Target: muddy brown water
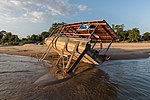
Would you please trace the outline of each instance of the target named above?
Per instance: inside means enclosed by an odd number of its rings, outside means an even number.
[[[46,73],[46,72],[45,68],[41,67],[41,66],[37,61],[36,59],[28,57],[22,56],[9,55],[5,54],[1,54],[0,57],[0,100],[15,100],[21,95],[28,91],[32,86],[32,85],[36,79],[37,79],[42,75]]]
[[[150,97],[150,85],[149,87],[150,81],[150,58],[145,59],[127,60],[118,60],[110,61],[106,62],[99,66],[94,67],[90,67],[76,75],[72,77],[65,79],[60,80],[56,80],[51,77],[47,75],[48,71],[47,68],[37,61],[37,59],[29,57],[12,55],[0,54],[0,100],[148,100]],[[49,77],[45,80],[39,81],[40,77]]]

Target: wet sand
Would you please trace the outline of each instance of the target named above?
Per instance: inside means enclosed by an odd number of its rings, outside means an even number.
[[[107,54],[111,57],[109,58],[115,60],[127,59],[144,58],[145,58],[149,57],[150,49],[150,43],[113,43],[110,49]],[[43,45],[27,44],[26,45],[20,46],[0,46],[0,53],[4,53],[8,54],[19,55],[35,57],[40,58],[41,55],[45,52],[47,47]],[[57,56],[57,53],[52,50],[51,50],[47,57],[47,59],[52,57],[50,56]],[[102,45],[104,46],[102,47],[106,47],[108,44],[106,43]],[[97,47],[98,49],[98,46]]]
[[[25,98],[27,97],[31,97],[28,99],[35,100],[99,100],[116,100],[117,96],[117,84],[113,84],[113,83],[109,81],[109,76],[103,71],[95,67],[92,67],[92,68],[85,70],[82,72],[78,74],[73,76],[73,77],[56,81],[54,85],[50,82],[46,83],[45,85],[41,85],[38,87],[34,88],[32,93],[25,96]],[[32,94],[33,93],[35,94]]]

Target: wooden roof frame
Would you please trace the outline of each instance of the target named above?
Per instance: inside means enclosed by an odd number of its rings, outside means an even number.
[[[68,24],[62,25],[57,28],[63,31],[60,32],[62,32],[61,34],[65,35],[72,38],[89,38],[94,41],[95,40],[97,40],[98,38],[93,35],[95,35],[99,36],[99,39],[101,39],[103,41],[119,41],[118,37],[117,36],[113,30],[105,20],[97,20],[93,21],[90,21],[80,22]],[[96,27],[92,29],[91,28],[85,29],[79,29],[79,27],[83,24],[91,26],[89,25],[92,25]]]

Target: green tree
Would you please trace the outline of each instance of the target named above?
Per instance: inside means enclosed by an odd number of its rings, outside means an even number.
[[[45,40],[44,39],[48,37],[50,34],[49,32],[42,32],[39,36],[39,38],[41,42]]]
[[[127,31],[123,31],[121,32],[120,33],[120,38],[123,42],[124,41],[128,40],[128,37],[129,35]]]
[[[63,22],[61,23],[53,23],[51,27],[50,27],[48,31],[50,34],[51,35],[55,34],[56,32],[57,34],[57,30],[58,26],[60,26],[65,24],[67,24]]]
[[[4,31],[0,31],[0,41],[3,37],[5,33],[6,35],[6,31],[2,30]]]
[[[29,43],[27,38],[22,38],[19,44],[21,45]]]
[[[9,43],[11,40],[12,33],[10,31],[9,33],[5,33],[2,39],[2,43]]]
[[[112,24],[112,28],[115,32],[115,26],[116,25]]]
[[[126,36],[125,34],[127,33],[124,31],[124,24],[121,24],[121,25],[114,25],[114,24],[112,24],[112,28],[116,33],[119,39],[122,41],[122,40],[125,40],[127,38],[125,37]],[[125,35],[125,36],[124,35]]]
[[[22,38],[21,42],[20,43],[21,45],[29,43],[43,43],[44,39],[49,36],[50,33],[48,32],[43,32],[38,35],[34,35],[36,34],[29,35],[25,38]]]
[[[129,42],[138,42],[141,38],[140,32],[138,28],[132,28],[134,29],[130,30],[127,31],[129,35],[128,36]]]
[[[38,35],[32,34],[31,36],[27,36],[28,42],[29,43],[37,43],[38,39]]]
[[[148,41],[150,40],[150,32],[145,32],[142,37],[143,40]]]
[[[1,40],[2,45],[3,44],[12,45],[18,45],[20,40],[17,35],[12,35],[12,33],[10,32],[3,32],[3,36]]]

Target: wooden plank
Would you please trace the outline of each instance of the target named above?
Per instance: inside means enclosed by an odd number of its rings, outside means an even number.
[[[91,23],[89,24],[100,23],[106,23],[106,21],[104,20],[94,20],[92,21],[88,21],[80,22],[76,22],[69,24],[64,25],[67,26],[73,26],[81,24],[79,25],[83,24],[86,24]]]
[[[74,36],[77,35],[83,35],[88,36],[92,34],[74,34]]]

